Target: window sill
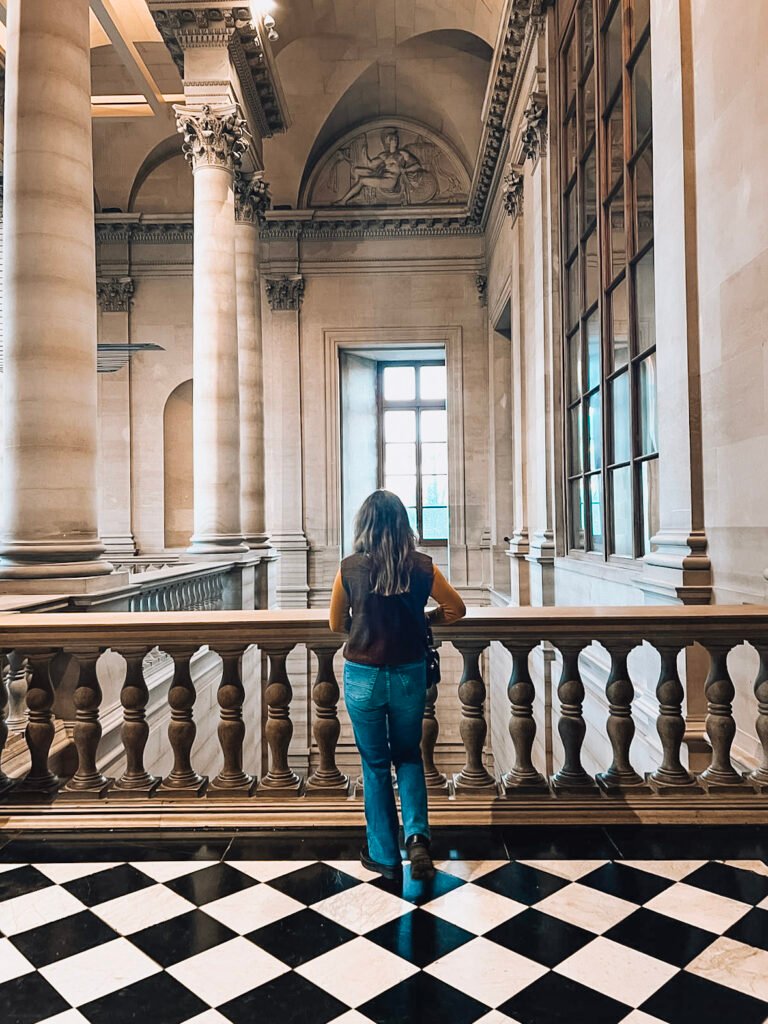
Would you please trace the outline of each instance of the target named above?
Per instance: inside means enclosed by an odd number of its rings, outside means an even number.
[[[605,561],[602,556],[596,556],[585,554],[570,553],[565,556],[556,557],[554,565],[556,571],[560,569],[582,575],[620,583],[625,586],[630,585],[635,586],[635,577],[642,572],[645,564],[642,559],[627,559],[620,562],[612,561]]]

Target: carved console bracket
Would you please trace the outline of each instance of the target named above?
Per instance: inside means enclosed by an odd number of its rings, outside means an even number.
[[[264,215],[271,205],[271,197],[268,183],[263,180],[263,172],[257,172],[250,175],[239,172],[235,174],[235,207],[236,219],[241,222],[262,224],[264,220]]]
[[[514,220],[523,211],[524,185],[524,175],[522,170],[512,168],[504,177],[502,192],[502,201],[507,214]]]
[[[135,288],[134,280],[130,277],[113,277],[109,279],[97,279],[97,299],[100,310],[104,313],[128,313],[132,305]]]
[[[277,278],[268,276],[265,280],[266,293],[270,308],[273,312],[282,311],[296,311],[300,310],[303,298],[305,286],[305,281],[302,275],[284,276]]]
[[[534,164],[542,156],[546,156],[547,144],[547,123],[548,111],[546,94],[535,91],[531,96],[524,113],[525,122],[521,136],[521,148],[524,159],[530,159]]]
[[[487,286],[488,282],[486,274],[477,274],[475,281],[476,286],[480,303],[483,307],[487,306]]]

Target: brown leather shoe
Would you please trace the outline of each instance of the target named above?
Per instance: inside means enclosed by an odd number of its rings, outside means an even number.
[[[411,865],[411,878],[416,881],[431,881],[435,875],[435,870],[430,853],[430,841],[425,835],[416,834],[406,839],[406,849]]]

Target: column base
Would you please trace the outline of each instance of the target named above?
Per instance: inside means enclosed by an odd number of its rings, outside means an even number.
[[[80,595],[95,594],[126,587],[129,583],[130,573],[110,571],[109,575],[65,577],[60,576],[24,578],[22,577],[4,578],[0,570],[0,595]]]
[[[218,555],[225,556],[249,552],[249,547],[242,537],[221,535],[223,536],[196,537],[191,538],[190,544],[186,551],[189,555]]]

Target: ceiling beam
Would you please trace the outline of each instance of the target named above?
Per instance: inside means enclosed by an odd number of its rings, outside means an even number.
[[[124,36],[119,27],[113,9],[113,0],[91,0],[91,8],[99,21],[138,89],[143,93],[154,114],[162,115],[167,109],[163,96],[149,69],[143,60],[134,42]]]

